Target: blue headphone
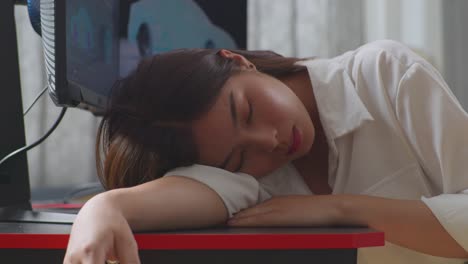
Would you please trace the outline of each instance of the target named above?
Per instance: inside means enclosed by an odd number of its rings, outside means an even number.
[[[17,4],[27,4],[27,5],[30,21],[33,28],[36,33],[40,36],[41,36],[41,28],[40,7],[40,0],[27,0],[27,3],[23,0],[24,1],[17,1],[16,0]]]

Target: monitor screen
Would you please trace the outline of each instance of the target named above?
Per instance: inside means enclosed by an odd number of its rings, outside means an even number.
[[[226,48],[231,49],[246,48],[246,1],[190,0],[67,0],[63,1],[41,0],[41,25],[49,88],[49,93],[57,105],[85,108],[99,114],[105,109],[109,92],[115,81],[127,75],[143,57],[180,48]],[[47,13],[53,15],[53,19],[47,17]]]
[[[74,98],[91,105],[98,106],[102,104],[109,88],[118,76],[120,55],[119,52],[119,10],[118,1],[73,0],[71,1],[66,1],[66,25],[65,29],[66,43],[66,77],[68,89],[74,89],[80,92],[81,98]]]

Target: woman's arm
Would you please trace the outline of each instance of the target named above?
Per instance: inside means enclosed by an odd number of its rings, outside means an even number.
[[[166,177],[131,188],[119,189],[109,193],[116,207],[121,210],[124,216],[127,220],[132,230],[190,228],[205,227],[223,223],[227,220],[227,212],[221,199],[216,192],[204,184],[192,179],[185,177],[172,176]]]
[[[152,181],[135,187],[113,190],[98,195],[88,201],[80,211],[73,225],[65,257],[64,263],[103,263],[107,259],[118,259],[122,263],[139,263],[137,245],[131,230],[155,230],[181,228],[207,227],[225,222],[227,218],[227,212],[221,198],[211,189],[205,185],[194,180],[185,177],[171,176]]]
[[[342,205],[342,220],[344,224],[350,224],[365,225],[378,230],[385,232],[385,237],[387,241],[413,250],[432,255],[454,258],[468,258],[468,252],[463,249],[445,229],[427,206],[422,201],[416,200],[400,200],[358,195],[338,195]]]
[[[301,196],[290,196],[276,197],[256,206],[242,211],[235,215],[228,223],[232,226],[312,226],[347,225],[367,226],[385,232],[386,241],[421,252],[442,257],[461,258],[468,258],[468,254],[447,232],[425,204],[421,201],[415,200],[399,200],[359,195],[305,195]]]

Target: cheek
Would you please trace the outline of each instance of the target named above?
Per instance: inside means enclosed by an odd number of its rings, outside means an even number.
[[[289,118],[299,115],[304,114],[301,112],[305,111],[305,107],[298,97],[287,87],[278,86],[271,89],[271,90],[266,93],[265,99],[268,100],[268,104],[270,107],[270,111],[275,112],[278,114],[288,115]]]
[[[295,100],[287,95],[281,96],[281,94],[266,94],[258,100],[258,104],[261,108],[258,112],[265,120],[270,122],[277,123],[279,122],[282,123],[288,120],[294,120],[300,114],[300,110],[299,106]]]

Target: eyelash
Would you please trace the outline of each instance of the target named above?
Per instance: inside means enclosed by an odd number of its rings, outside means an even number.
[[[253,114],[253,110],[251,102],[248,100],[247,99],[248,107],[248,111],[246,119],[246,123],[249,125],[252,119]],[[245,150],[241,150],[243,151],[240,154],[240,162],[238,168],[237,168],[233,171],[238,172],[242,169],[244,161]]]
[[[246,121],[247,124],[251,124],[250,123],[252,119],[253,113],[253,109],[250,101],[246,101],[248,102],[248,111]],[[245,150],[241,150],[243,151],[240,154],[240,160],[239,167],[234,171],[238,172],[242,169],[244,161]]]

